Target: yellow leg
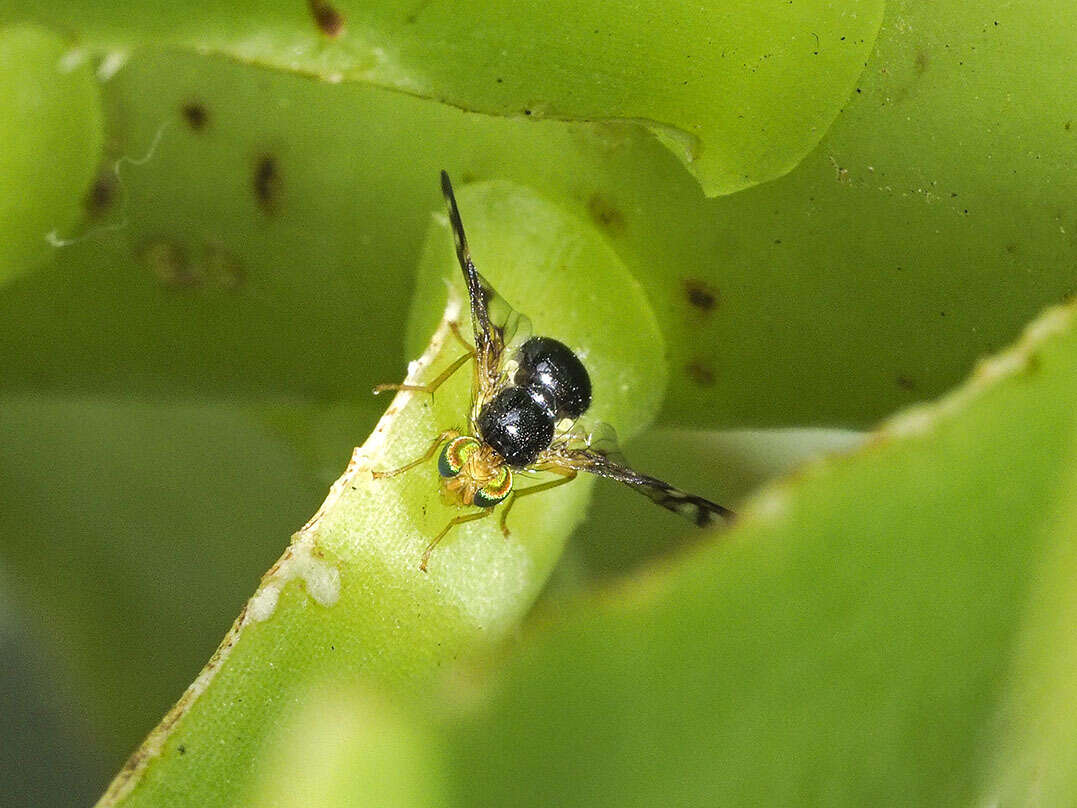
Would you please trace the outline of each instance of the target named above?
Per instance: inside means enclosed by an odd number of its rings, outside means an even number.
[[[444,431],[437,436],[423,455],[417,459],[399,468],[389,471],[373,471],[372,474],[375,479],[380,479],[392,477],[407,471],[429,460],[437,450],[440,445],[447,440],[458,437],[461,432],[451,429]]]
[[[573,469],[550,468],[544,470],[553,472],[562,475],[561,479],[552,480],[520,490],[514,490],[508,502],[502,510],[500,520],[500,527],[503,534],[507,539],[511,534],[507,526],[507,517],[510,510],[518,498],[548,490],[572,481],[577,475],[577,471]]]
[[[467,352],[474,353],[474,349],[471,344],[466,341],[461,332],[457,322],[453,321],[448,324],[454,336]]]
[[[391,390],[402,390],[432,393],[470,359],[474,357],[474,351],[469,349],[469,352],[463,355],[456,360],[434,380],[427,384],[423,385],[395,384],[377,384],[372,390],[375,395]]]
[[[427,572],[427,566],[430,555],[434,549],[441,540],[454,526],[487,517],[493,513],[493,508],[485,508],[478,512],[464,515],[453,518],[430,543],[425,550],[420,561],[419,568],[422,572]]]

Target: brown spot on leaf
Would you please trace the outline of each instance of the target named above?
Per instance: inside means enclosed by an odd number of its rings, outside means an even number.
[[[101,216],[111,205],[114,200],[118,182],[113,174],[101,174],[93,183],[88,191],[84,201],[85,208],[91,217]]]
[[[597,192],[592,194],[588,201],[588,210],[594,222],[612,234],[620,234],[625,229],[625,220],[621,211],[600,194]]]
[[[923,74],[929,66],[930,58],[926,51],[921,50],[917,52],[914,63],[917,74]]]
[[[246,279],[245,271],[241,261],[234,255],[218,243],[208,243],[202,249],[202,273],[207,284],[221,289],[234,290],[240,288],[244,283]]]
[[[263,154],[258,159],[253,176],[253,188],[260,207],[267,213],[273,213],[277,207],[281,191],[282,182],[276,158],[270,154]]]
[[[147,267],[162,284],[170,288],[190,288],[201,284],[201,279],[188,260],[187,252],[182,245],[166,240],[157,240],[149,243],[141,250],[140,257]]]
[[[690,379],[699,386],[709,387],[714,385],[716,376],[714,369],[706,360],[699,358],[695,358],[686,365],[686,371]]]
[[[717,307],[720,297],[718,290],[704,281],[696,279],[685,279],[684,284],[685,294],[690,305],[702,312],[709,313]]]
[[[340,12],[329,3],[324,0],[308,0],[308,6],[317,26],[323,34],[331,38],[335,38],[343,32],[345,24],[344,18]]]
[[[902,389],[907,391],[911,391],[915,390],[917,386],[915,381],[911,378],[900,373],[895,380],[897,385]]]
[[[199,102],[195,101],[191,101],[183,105],[181,109],[181,114],[190,128],[195,131],[201,131],[208,124],[209,118],[209,114],[207,108]]]

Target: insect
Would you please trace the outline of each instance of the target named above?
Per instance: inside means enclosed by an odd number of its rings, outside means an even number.
[[[473,361],[472,403],[465,430],[449,429],[439,434],[421,457],[397,469],[372,473],[378,479],[396,476],[430,460],[439,451],[437,463],[444,498],[453,505],[478,507],[476,511],[455,517],[429,542],[418,567],[425,572],[433,549],[454,526],[490,516],[501,502],[500,528],[508,538],[507,516],[516,500],[568,483],[581,471],[622,482],[665,508],[680,514],[702,527],[721,519],[731,520],[734,514],[723,506],[631,469],[620,455],[612,429],[602,423],[589,430],[580,419],[592,403],[591,377],[573,350],[553,337],[529,336],[530,322],[510,306],[477,271],[473,263],[449,176],[442,170],[440,179],[470,304],[475,344],[468,343],[454,322],[450,329],[466,351],[435,379],[426,385],[382,384],[373,391],[404,390],[431,393],[469,361]],[[517,489],[516,476],[533,472],[552,472],[557,478]]]

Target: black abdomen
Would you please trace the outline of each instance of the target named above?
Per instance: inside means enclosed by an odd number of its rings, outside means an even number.
[[[565,345],[559,341],[548,337],[532,337],[523,344],[516,358],[519,364],[513,382],[520,387],[543,389],[551,395],[555,403],[554,412],[557,421],[563,418],[575,419],[584,413],[590,405],[592,392],[589,375],[579,358]]]

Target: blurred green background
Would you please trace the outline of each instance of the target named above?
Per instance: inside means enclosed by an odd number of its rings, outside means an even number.
[[[633,493],[602,483],[530,618],[415,697],[378,681],[331,687],[303,680],[292,711],[266,706],[271,731],[237,770],[219,762],[189,777],[235,777],[237,805],[912,804],[1074,800],[1072,595],[1077,351],[1069,313],[1050,314],[1021,346],[961,388],[981,357],[1005,351],[1044,310],[1077,292],[1077,84],[1071,76],[1077,24],[1063,0],[987,4],[891,2],[577,4],[539,3],[24,3],[0,1],[0,716],[0,804],[90,804],[200,671],[292,534],[311,516],[388,404],[368,394],[422,351],[446,301],[441,266],[423,248],[442,239],[437,171],[448,169],[461,189],[499,180],[611,259],[609,272],[576,267],[544,298],[520,290],[520,308],[539,321],[646,347],[632,371],[601,355],[591,359],[637,466],[746,511],[736,530],[701,538]],[[159,772],[160,804],[187,804],[167,759]],[[861,434],[913,404],[942,400],[866,441]],[[529,289],[508,245],[501,291]],[[761,486],[821,453],[841,453],[754,495]],[[468,230],[513,226],[475,204]]]

